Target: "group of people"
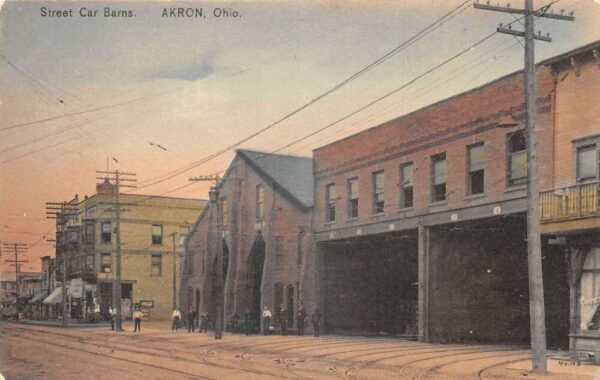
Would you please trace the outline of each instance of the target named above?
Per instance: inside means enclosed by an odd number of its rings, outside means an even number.
[[[281,303],[276,313],[276,320],[280,327],[282,335],[287,335],[288,325],[287,327],[288,314],[284,304]],[[300,302],[296,313],[297,335],[301,336],[304,335],[304,328],[307,317],[307,315],[302,303]],[[263,329],[263,335],[269,335],[274,314],[265,305],[262,313]],[[311,316],[312,325],[315,337],[319,337],[320,333],[321,313],[316,303]],[[195,332],[195,324],[198,317],[196,313],[190,305],[186,318],[188,332]],[[143,317],[143,313],[138,307],[131,316],[134,321],[134,332],[141,331],[141,321]],[[172,313],[172,331],[178,331],[182,315],[180,310],[176,307]],[[208,315],[202,314],[199,326],[199,332],[207,332],[210,324]],[[246,335],[249,335],[252,331],[252,322],[251,313],[247,311],[244,319]],[[111,323],[111,330],[115,330],[115,317],[116,311],[110,306],[108,310]],[[237,332],[237,325],[239,317],[237,313],[231,322],[231,332]]]
[[[287,335],[288,325],[288,314],[283,302],[278,308],[276,314],[276,320],[280,327],[282,335]],[[296,313],[297,335],[301,336],[304,335],[304,328],[307,315],[302,303],[299,301],[298,308]],[[316,303],[311,316],[312,326],[313,324],[314,337],[319,337],[320,333],[321,313],[317,304]],[[270,329],[273,316],[272,313],[267,306],[264,306],[262,314],[263,324],[263,334],[266,335],[270,334]]]

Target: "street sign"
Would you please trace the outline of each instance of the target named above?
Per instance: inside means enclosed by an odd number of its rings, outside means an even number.
[[[140,300],[139,303],[140,307],[145,308],[153,308],[154,306],[154,301],[152,300]]]

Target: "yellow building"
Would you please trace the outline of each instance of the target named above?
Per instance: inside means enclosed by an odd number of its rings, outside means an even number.
[[[169,197],[126,194],[121,193],[121,235],[122,301],[124,318],[130,317],[133,307],[139,304],[151,319],[168,319],[177,298],[183,244],[189,233],[190,228],[202,211],[206,202],[202,200]],[[81,201],[77,196],[68,203],[64,212],[57,218],[57,258],[60,265],[65,258],[67,279],[69,286],[69,304],[71,319],[108,318],[108,307],[113,305],[113,288],[116,266],[116,244],[115,187],[106,179],[102,184],[97,185],[96,194]]]

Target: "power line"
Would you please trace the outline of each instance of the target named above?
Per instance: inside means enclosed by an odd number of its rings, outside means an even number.
[[[149,183],[142,185],[137,189],[145,188],[168,180],[174,177],[184,173],[217,157],[237,147],[259,135],[269,130],[328,96],[334,92],[345,86],[405,49],[432,31],[436,29],[461,12],[455,13],[471,0],[466,0],[446,14],[418,32],[413,36],[393,49],[326,91],[322,93],[308,102],[285,115],[274,122],[234,143],[210,155],[195,162],[158,177],[156,181],[151,179]]]

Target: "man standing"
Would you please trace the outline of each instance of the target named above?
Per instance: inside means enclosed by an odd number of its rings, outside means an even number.
[[[138,309],[137,307],[132,316],[134,320],[134,332],[141,332],[141,320],[143,316],[143,314],[139,308]]]
[[[279,309],[279,311],[278,316],[281,329],[281,332],[282,336],[288,335],[287,334],[287,311],[283,303],[281,303]]]
[[[195,323],[196,315],[192,307],[193,306],[190,306],[187,315],[187,324],[188,332],[195,332]]]
[[[312,314],[312,320],[315,338],[320,336],[320,322],[321,316],[318,305],[316,303]]]
[[[252,316],[249,309],[247,307],[246,310],[244,317],[244,320],[245,332],[247,336],[249,335],[253,328],[252,323]]]
[[[271,311],[266,307],[268,306],[264,306],[263,313],[262,312],[263,322],[263,334],[266,335],[270,334],[270,326],[272,315]]]
[[[304,322],[306,318],[306,313],[303,307],[303,305],[301,301],[300,301],[298,305],[297,318],[297,322],[298,336],[303,336]]]
[[[179,323],[180,317],[181,319],[181,314],[178,308],[177,307],[173,310],[172,315],[172,332],[173,330],[177,331],[178,329]]]
[[[115,314],[113,308],[112,310],[112,305],[111,307],[110,305],[108,310],[111,326],[111,330],[114,330],[115,324]]]

